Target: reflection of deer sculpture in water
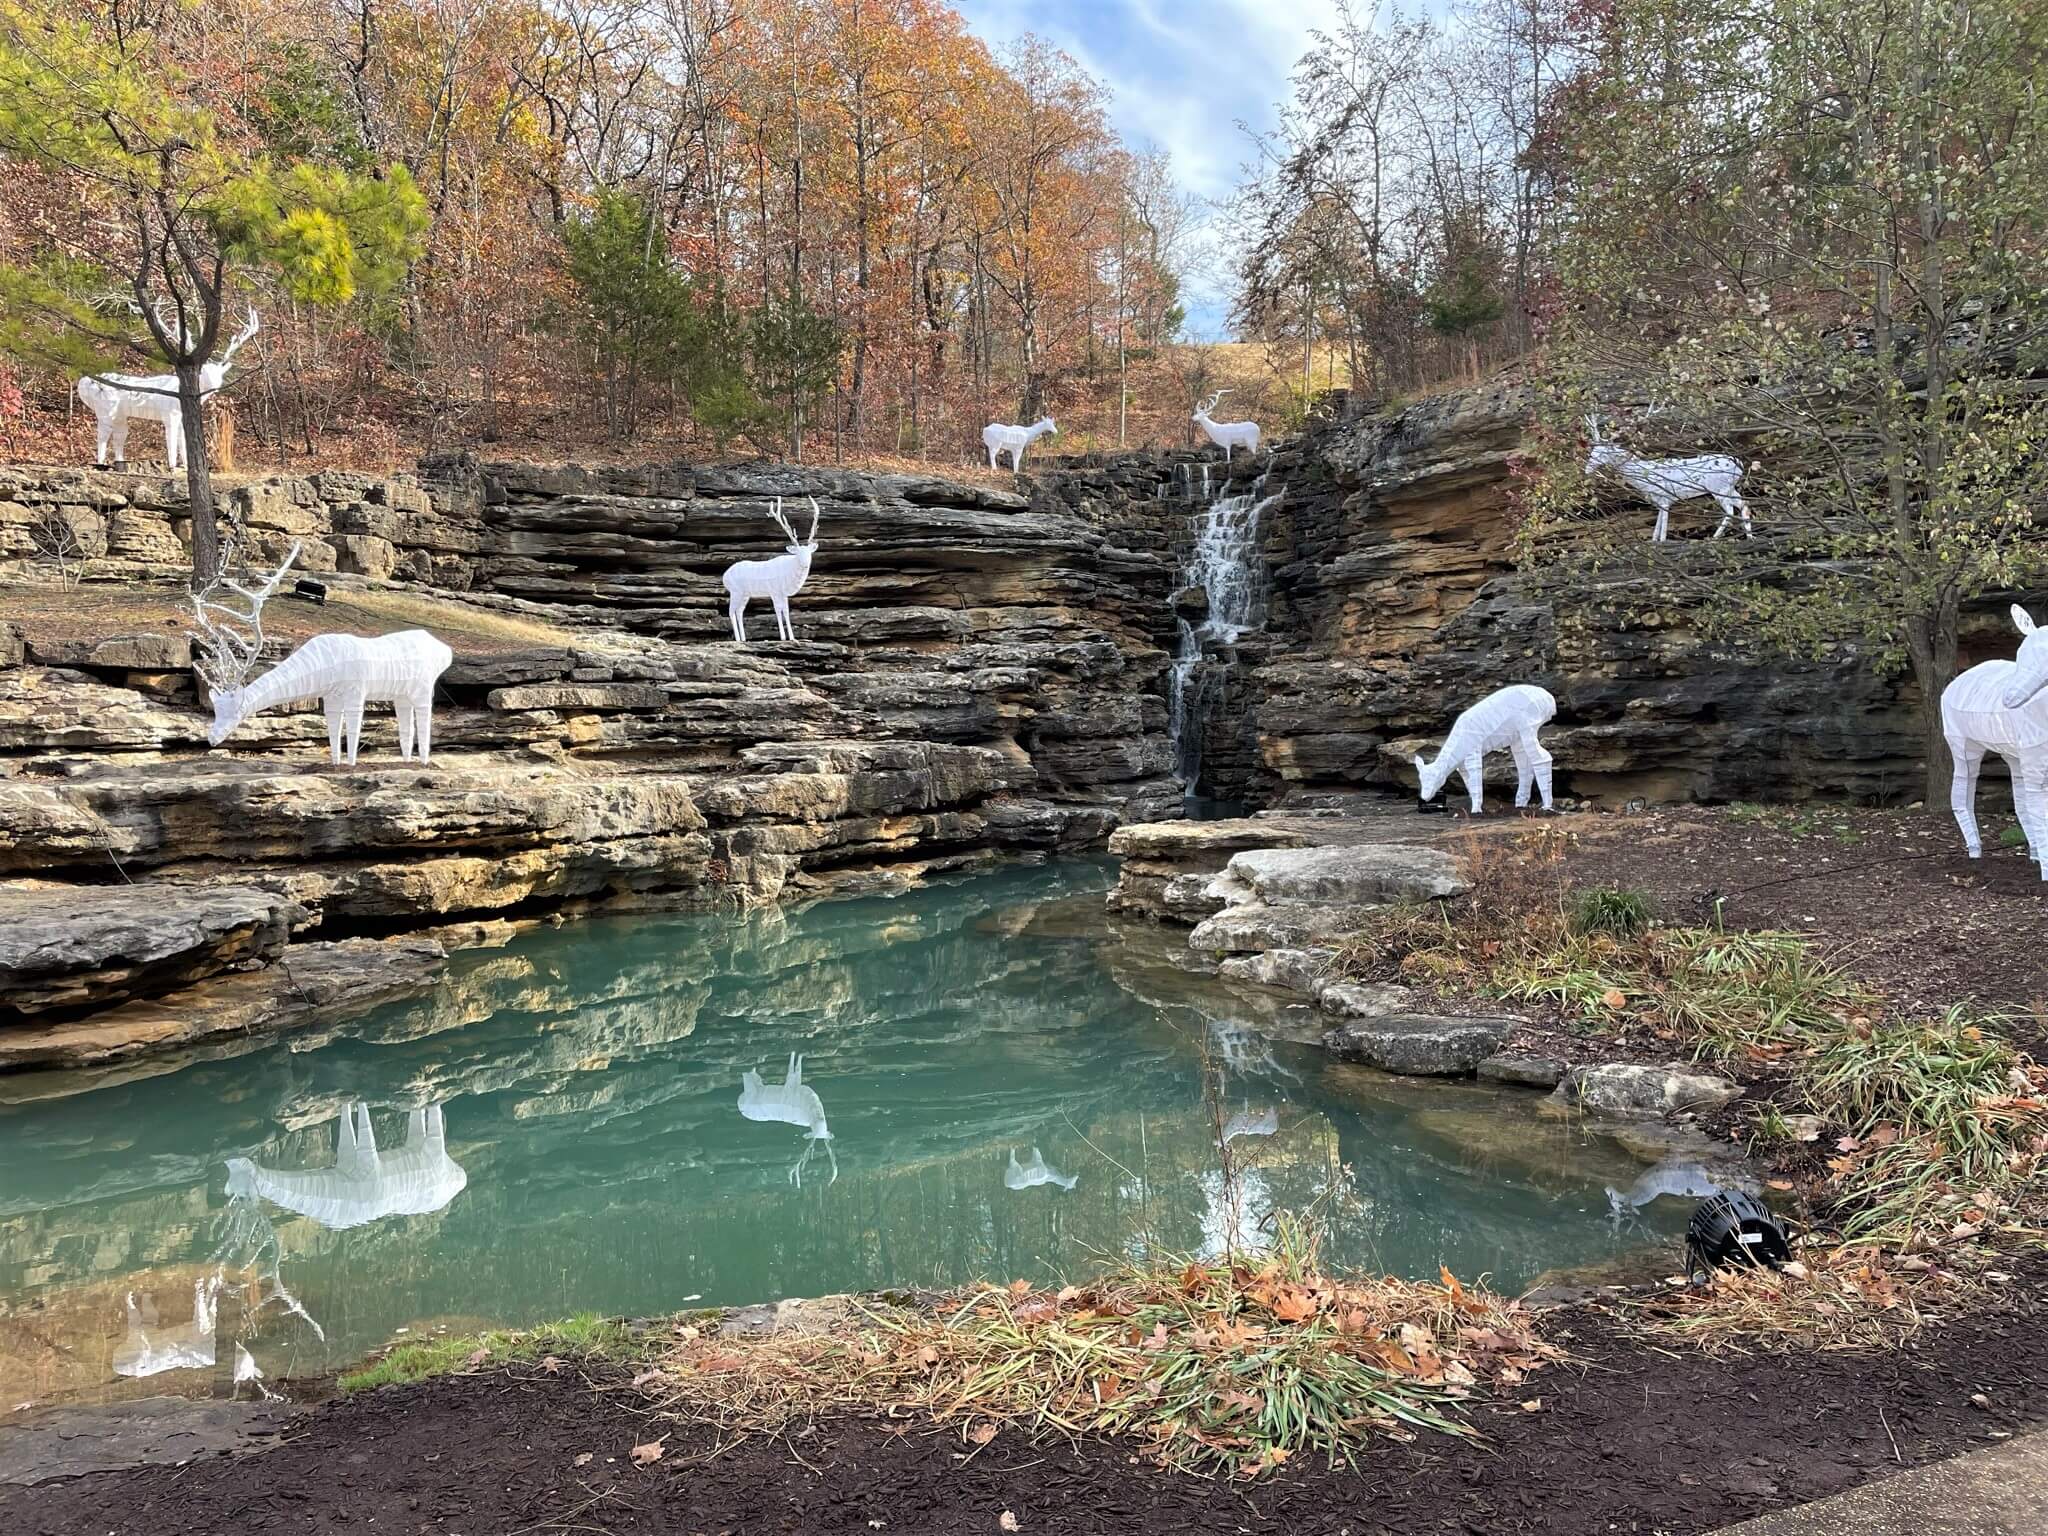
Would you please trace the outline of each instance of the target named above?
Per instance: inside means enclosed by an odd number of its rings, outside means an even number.
[[[825,1142],[832,1165],[832,1180],[837,1181],[836,1155],[830,1147],[831,1138],[821,1100],[815,1091],[802,1083],[802,1056],[791,1052],[784,1082],[768,1086],[756,1069],[744,1071],[738,1106],[741,1115],[749,1121],[783,1123],[806,1129],[810,1143]],[[813,1149],[809,1147],[790,1172],[790,1181],[801,1188],[801,1173]]]
[[[1004,1185],[1013,1190],[1021,1190],[1052,1183],[1064,1190],[1072,1190],[1078,1184],[1078,1175],[1065,1175],[1047,1165],[1039,1148],[1033,1146],[1029,1163],[1020,1163],[1014,1148],[1009,1152],[1009,1162],[1004,1175]]]
[[[219,1274],[194,1282],[194,1316],[189,1323],[168,1328],[160,1327],[154,1295],[145,1295],[139,1304],[133,1291],[126,1298],[126,1335],[112,1357],[112,1367],[116,1375],[139,1379],[175,1369],[213,1367],[216,1359],[216,1303],[222,1284]]]
[[[259,1167],[246,1158],[229,1158],[227,1194],[242,1197],[260,1196],[334,1230],[343,1230],[393,1215],[418,1215],[442,1209],[466,1186],[467,1172],[449,1158],[446,1148],[444,1112],[439,1105],[409,1112],[407,1141],[397,1152],[379,1153],[366,1104],[346,1105],[338,1128],[336,1166],[318,1170],[275,1170]]]

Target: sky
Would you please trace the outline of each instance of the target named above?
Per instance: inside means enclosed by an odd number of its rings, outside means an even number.
[[[1332,25],[1338,0],[952,0],[974,32],[998,47],[1029,31],[1061,47],[1113,92],[1112,120],[1127,144],[1164,148],[1183,187],[1206,198],[1223,197],[1237,184],[1254,151],[1238,123],[1260,130],[1272,127],[1294,65],[1311,44],[1311,32]],[[1222,339],[1227,331],[1227,273],[1212,270],[1195,273],[1187,297],[1189,335],[1197,339]]]

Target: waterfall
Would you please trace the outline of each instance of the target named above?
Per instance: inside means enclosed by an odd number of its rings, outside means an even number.
[[[1178,641],[1169,677],[1169,731],[1175,767],[1191,797],[1198,793],[1207,716],[1226,690],[1237,640],[1265,625],[1265,575],[1259,546],[1263,514],[1283,493],[1264,494],[1266,475],[1262,472],[1245,492],[1234,494],[1228,481],[1214,500],[1209,500],[1208,464],[1200,464],[1203,508],[1196,518],[1193,541],[1182,574],[1182,588],[1200,588],[1206,595],[1207,609],[1197,621],[1177,613]],[[1191,466],[1186,466],[1185,484],[1192,498],[1196,487]]]

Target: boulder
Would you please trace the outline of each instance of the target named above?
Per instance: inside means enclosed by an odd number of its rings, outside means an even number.
[[[59,886],[40,882],[0,886],[0,1016],[102,1005],[166,990],[238,965],[271,959],[286,945],[292,924],[303,915],[297,905],[271,891],[238,884],[212,887],[151,883],[116,886]]]
[[[1624,1115],[1665,1115],[1682,1112],[1712,1112],[1740,1097],[1744,1090],[1731,1080],[1683,1065],[1655,1066],[1619,1063],[1568,1068],[1552,1096],[1560,1105],[1594,1113]]]
[[[1363,906],[1410,900],[1441,899],[1462,895],[1468,888],[1453,857],[1441,850],[1418,844],[1375,843],[1313,848],[1264,848],[1234,854],[1225,872],[1269,905],[1336,904]]]
[[[1560,1082],[1566,1069],[1564,1062],[1548,1057],[1500,1054],[1491,1056],[1477,1064],[1477,1074],[1480,1078],[1507,1084],[1553,1090]]]
[[[1504,1018],[1442,1016],[1415,1009],[1415,993],[1397,984],[1340,982],[1323,986],[1318,993],[1318,1006],[1344,1020],[1324,1033],[1324,1047],[1343,1059],[1360,1061],[1387,1072],[1407,1075],[1472,1076],[1481,1061],[1498,1052],[1516,1021]]]
[[[1373,909],[1348,906],[1272,906],[1256,903],[1228,907],[1200,923],[1189,935],[1189,948],[1209,954],[1234,954],[1271,950],[1296,950],[1332,945],[1354,936],[1369,919]]]
[[[1278,949],[1225,958],[1218,966],[1219,974],[1229,978],[1312,997],[1317,991],[1336,952],[1330,949],[1317,947],[1308,949]]]

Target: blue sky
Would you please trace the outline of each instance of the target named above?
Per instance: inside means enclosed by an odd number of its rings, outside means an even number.
[[[1229,193],[1252,150],[1237,124],[1270,128],[1294,64],[1310,45],[1312,30],[1329,27],[1336,14],[1336,0],[953,0],[974,33],[999,46],[1028,31],[1059,45],[1113,91],[1113,122],[1128,143],[1157,145],[1169,153],[1181,184],[1206,198]],[[1189,333],[1210,340],[1223,336],[1227,302],[1222,272],[1199,274],[1189,298]]]

